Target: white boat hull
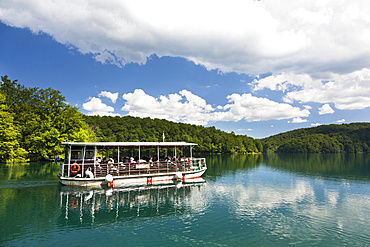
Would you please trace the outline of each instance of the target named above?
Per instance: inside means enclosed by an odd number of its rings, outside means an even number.
[[[200,178],[206,170],[206,167],[196,171],[176,172],[168,173],[146,174],[139,175],[117,176],[113,176],[113,181],[109,183],[106,181],[105,177],[91,178],[65,177],[60,176],[59,179],[61,184],[69,186],[101,187],[103,186],[116,187],[127,186],[148,185],[166,183],[171,180],[184,180]]]

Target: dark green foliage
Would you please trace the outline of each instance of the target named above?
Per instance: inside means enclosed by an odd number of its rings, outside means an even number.
[[[223,153],[253,153],[262,152],[262,145],[260,141],[243,135],[236,135],[233,133],[227,133],[212,127],[205,127],[188,124],[171,122],[166,120],[134,117],[127,116],[123,117],[95,116],[84,116],[85,120],[94,130],[98,138],[102,141],[162,141],[163,131],[165,134],[165,141],[181,141],[197,143],[199,145],[194,148],[194,151],[202,152]]]
[[[9,80],[7,76],[1,76],[1,85],[0,90],[1,94],[6,96],[3,103],[7,112],[8,126],[5,128],[12,133],[11,137],[5,137],[7,142],[12,144],[13,151],[9,150],[8,155],[0,157],[0,162],[11,162],[21,157],[12,158],[17,152],[23,156],[22,160],[44,160],[53,159],[57,153],[61,154],[63,149],[60,144],[63,141],[83,141],[93,138],[93,133],[89,131],[87,124],[83,120],[82,114],[77,109],[65,103],[65,98],[61,95],[59,91],[49,88],[48,89],[28,88],[13,81]]]
[[[370,153],[370,123],[351,123],[353,124],[331,125],[325,125],[317,127],[291,131],[262,139],[263,148],[264,152],[293,153]]]

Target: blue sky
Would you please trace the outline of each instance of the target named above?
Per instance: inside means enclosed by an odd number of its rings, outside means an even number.
[[[261,138],[298,128],[312,127],[322,124],[362,122],[370,122],[370,32],[370,4],[366,1],[346,2],[334,1],[282,1],[277,0],[187,1],[134,1],[114,0],[104,3],[97,1],[70,1],[2,0],[0,4],[0,73],[29,87],[51,88],[60,90],[69,104],[79,107],[82,113],[89,115],[133,116],[159,118],[175,121],[215,127],[225,131]]]

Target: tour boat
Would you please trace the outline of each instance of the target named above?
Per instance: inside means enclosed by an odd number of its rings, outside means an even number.
[[[96,142],[92,143],[74,142],[61,142],[65,146],[64,159],[60,164],[58,177],[62,185],[75,186],[99,187],[103,186],[116,187],[136,185],[146,185],[166,183],[171,180],[180,180],[184,181],[190,179],[200,178],[207,169],[205,158],[194,158],[192,155],[192,148],[198,144],[193,143],[179,142]],[[186,150],[189,156],[185,156]]]

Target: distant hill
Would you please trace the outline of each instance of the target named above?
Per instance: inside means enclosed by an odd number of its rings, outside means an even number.
[[[244,135],[237,135],[233,133],[229,133],[219,130],[214,127],[206,127],[181,123],[177,123],[161,119],[142,118],[127,116],[122,117],[98,116],[84,116],[84,120],[93,130],[100,141],[162,141],[163,131],[165,135],[165,141],[181,141],[197,143],[198,145],[193,150],[197,152],[224,153],[258,153],[262,152],[262,146],[260,141]]]
[[[353,123],[351,124],[345,124],[339,125],[335,124],[318,126],[318,127],[300,129],[283,133],[262,139],[261,140],[264,152],[291,153],[370,153],[370,123]]]

